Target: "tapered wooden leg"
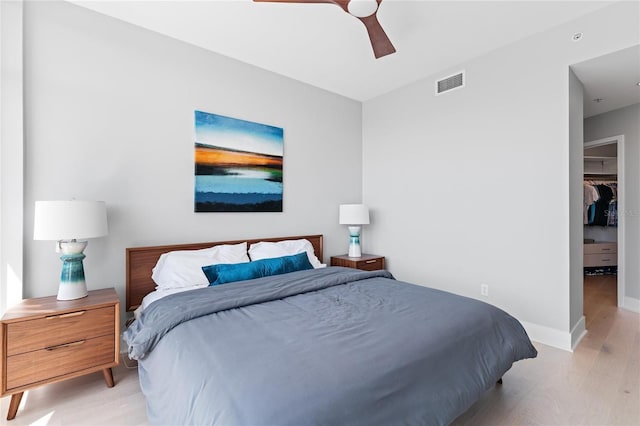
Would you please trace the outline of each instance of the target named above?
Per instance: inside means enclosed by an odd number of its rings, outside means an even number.
[[[7,420],[13,420],[15,417],[21,401],[24,392],[20,392],[12,395],[8,411]]]
[[[106,369],[103,369],[103,373],[106,384],[108,388],[114,387],[114,381],[111,367]]]

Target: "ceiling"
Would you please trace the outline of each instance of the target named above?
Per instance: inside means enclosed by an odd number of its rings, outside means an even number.
[[[523,38],[569,21],[612,3],[608,1],[458,1],[384,0],[378,9],[378,19],[397,50],[395,54],[375,59],[363,24],[337,6],[329,4],[255,3],[250,0],[202,1],[106,1],[71,0],[76,4],[139,26],[359,101],[364,101],[452,67]]]
[[[640,103],[640,45],[631,47],[570,66],[584,86],[584,116],[588,117],[634,104]]]

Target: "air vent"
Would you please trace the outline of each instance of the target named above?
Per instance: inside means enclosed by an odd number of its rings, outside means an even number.
[[[464,87],[464,71],[463,71],[447,77],[436,81],[435,94],[439,95],[452,90]]]

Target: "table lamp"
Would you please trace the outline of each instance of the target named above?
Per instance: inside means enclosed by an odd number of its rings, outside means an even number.
[[[342,204],[339,209],[339,224],[348,225],[350,235],[348,255],[350,257],[361,257],[360,235],[361,225],[370,223],[368,208],[362,204]]]
[[[88,296],[83,267],[84,251],[88,241],[77,241],[83,239],[101,237],[107,235],[108,229],[105,203],[101,201],[73,201],[35,201],[34,234],[34,240],[57,240],[56,252],[61,253],[62,268],[57,300],[73,300]]]

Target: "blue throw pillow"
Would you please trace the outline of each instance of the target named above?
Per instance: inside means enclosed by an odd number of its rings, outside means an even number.
[[[303,252],[296,255],[265,259],[249,262],[234,264],[220,264],[203,266],[202,269],[208,280],[211,285],[218,285],[233,282],[253,279],[262,277],[287,273],[302,270],[313,269],[306,252]]]

